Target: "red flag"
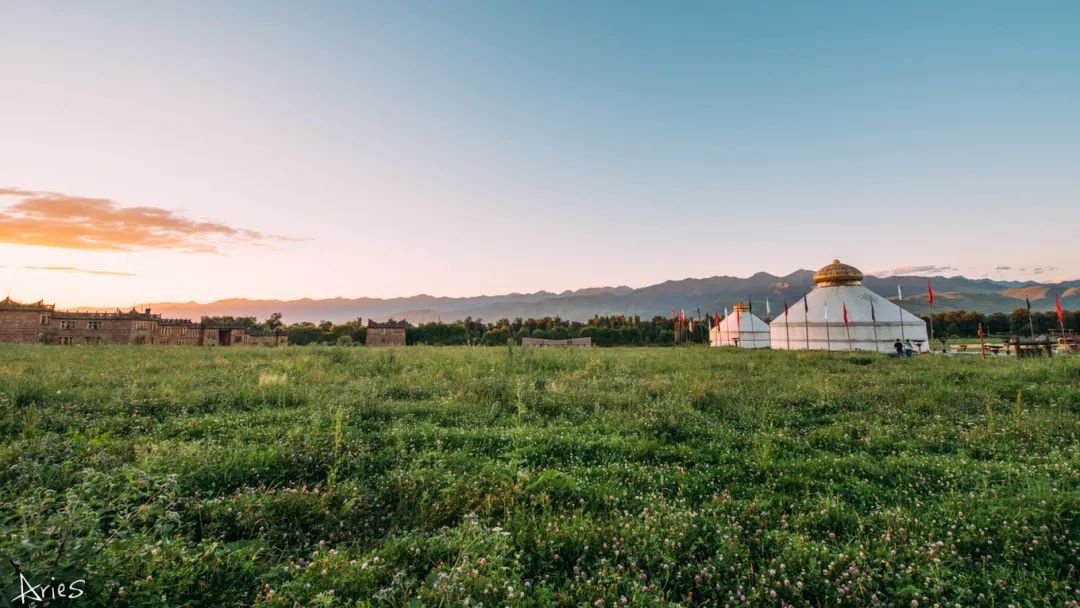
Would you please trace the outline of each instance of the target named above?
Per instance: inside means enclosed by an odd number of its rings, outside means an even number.
[[[784,313],[785,321],[788,317],[789,307],[788,302],[786,297],[785,296],[784,305]]]
[[[715,314],[715,326],[717,326],[717,328],[720,324],[720,319],[719,314],[717,311]]]
[[[1057,315],[1059,323],[1063,323],[1063,311],[1059,295],[1055,295],[1055,299]]]
[[[680,324],[686,323],[685,322],[685,315],[684,310],[680,310],[679,319]]]
[[[676,312],[674,308],[675,307],[672,307],[671,312],[671,317],[674,322],[676,319]]]
[[[848,324],[848,315],[846,305],[846,301],[843,305],[843,321],[846,327]]]
[[[931,307],[934,301],[934,297],[932,287],[930,280],[929,279],[927,284],[928,294],[928,302]]]

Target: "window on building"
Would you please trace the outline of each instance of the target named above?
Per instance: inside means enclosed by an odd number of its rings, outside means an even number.
[[[43,325],[48,325],[49,323],[49,317],[50,316],[42,314],[44,315],[40,315],[40,324]]]
[[[92,320],[87,322],[87,329],[96,331],[101,329],[101,320]]]
[[[71,329],[75,328],[75,320],[60,320],[60,329],[64,330]]]
[[[58,344],[63,345],[70,345],[74,343],[74,338],[70,336],[63,336],[58,338]]]

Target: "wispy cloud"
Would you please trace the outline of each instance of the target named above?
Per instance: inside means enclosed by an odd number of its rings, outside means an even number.
[[[230,226],[217,222],[189,218],[167,209],[146,206],[122,207],[108,199],[72,196],[59,193],[23,190],[15,188],[0,188],[0,197],[17,198],[17,202],[0,209],[0,242],[15,244],[95,251],[128,251],[152,249],[176,250],[188,252],[213,253],[225,241],[259,245],[296,239]]]
[[[1022,267],[1014,269],[1019,273],[1030,275],[1039,275],[1055,271],[1057,271],[1057,266],[1046,266]],[[1004,267],[998,267],[999,270]]]
[[[875,276],[891,276],[910,275],[939,274],[947,272],[958,272],[957,268],[952,266],[936,265],[903,265],[886,270],[870,273]]]
[[[65,266],[23,266],[24,269],[39,271],[50,271],[96,275],[124,277],[130,277],[137,276],[133,273],[120,271],[96,270]]]

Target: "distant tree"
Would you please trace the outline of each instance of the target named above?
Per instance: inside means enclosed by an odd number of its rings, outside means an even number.
[[[268,317],[264,323],[267,329],[271,331],[275,331],[279,329],[283,324],[282,319],[282,313],[278,312],[274,312]]]

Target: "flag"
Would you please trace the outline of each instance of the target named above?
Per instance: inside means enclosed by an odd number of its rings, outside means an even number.
[[[824,304],[824,319],[827,324],[828,320],[828,306],[827,297]]]
[[[694,322],[692,317],[689,322],[689,329],[692,334],[694,331]]]
[[[676,312],[673,306],[671,310],[671,315],[672,321],[675,321],[676,319]]]
[[[930,280],[929,279],[927,283],[928,297],[928,304],[932,306],[934,301],[934,297],[932,287]]]
[[[803,300],[804,306],[804,313],[808,313],[808,306],[807,295],[804,291],[804,296]]]
[[[1060,295],[1056,295],[1055,298],[1056,309],[1057,315],[1059,322],[1063,324],[1063,311],[1062,306],[1060,300]]]
[[[981,322],[979,322],[978,327],[978,337],[983,340],[984,336],[983,327]]]
[[[715,314],[715,326],[719,327],[720,323],[720,317],[718,312],[716,313]]]
[[[898,283],[897,285],[898,301],[901,302],[903,298],[900,284]]]
[[[752,300],[748,300],[748,312],[752,313]]]
[[[679,319],[680,324],[686,323],[685,322],[685,312],[684,310],[680,310]]]
[[[846,306],[846,302],[844,303],[843,304],[843,321],[846,327],[848,324],[848,315]]]
[[[725,317],[726,319],[729,315],[729,310],[726,306],[725,308]]]
[[[767,297],[766,302],[766,312],[767,316],[771,316],[771,309],[769,301]]]
[[[1029,297],[1025,296],[1026,306],[1028,312],[1031,313],[1031,305]]]
[[[874,305],[872,300],[870,301],[871,315],[872,321],[876,322],[876,317]]]
[[[785,296],[784,303],[784,313],[785,321],[788,317],[788,313],[789,309],[787,298]]]

